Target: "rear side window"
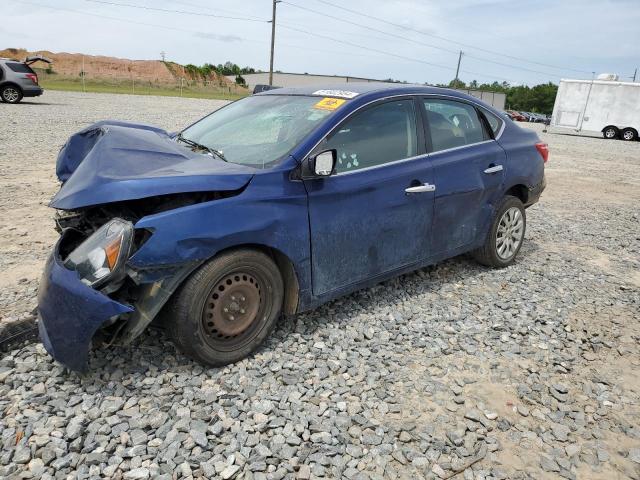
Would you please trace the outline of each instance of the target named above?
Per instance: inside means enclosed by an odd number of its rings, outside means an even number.
[[[19,73],[34,73],[32,69],[27,65],[22,63],[13,62],[9,62],[5,64],[8,68],[14,72]]]
[[[341,173],[376,166],[417,155],[416,117],[413,100],[399,100],[388,102],[374,106],[352,116],[326,139],[323,149],[337,149],[336,173]]]
[[[492,113],[485,108],[479,107],[481,111],[487,120],[494,135],[494,137],[498,135],[502,125],[502,120]]]
[[[428,128],[431,138],[433,152],[479,143],[487,139],[482,124],[475,108],[468,104],[456,101],[437,99],[424,99]]]

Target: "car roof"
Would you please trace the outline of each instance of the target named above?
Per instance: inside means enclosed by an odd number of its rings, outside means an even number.
[[[330,97],[347,97],[344,93],[358,94],[354,96],[369,94],[380,94],[381,96],[389,94],[444,94],[479,100],[464,93],[443,87],[429,86],[415,84],[372,82],[349,82],[338,84],[317,84],[308,86],[276,88],[258,93],[255,95],[320,95]]]
[[[444,95],[461,99],[477,104],[499,116],[500,111],[483,100],[460,91],[442,87],[400,83],[366,82],[349,82],[340,84],[320,84],[298,87],[275,88],[258,93],[253,96],[271,95],[310,96],[341,98],[346,98],[358,105],[391,96],[402,95]]]

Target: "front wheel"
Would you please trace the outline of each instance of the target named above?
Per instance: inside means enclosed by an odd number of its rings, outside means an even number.
[[[21,91],[19,88],[12,85],[5,85],[0,91],[0,97],[4,102],[12,104],[19,103],[23,96]]]
[[[257,348],[274,328],[281,311],[284,292],[282,277],[274,261],[264,253],[252,250],[238,250],[220,255],[199,268],[176,293],[167,307],[166,316],[169,331],[177,347],[184,353],[202,363],[212,366],[221,366],[241,360]]]
[[[502,268],[512,264],[522,245],[524,239],[526,227],[526,214],[524,206],[518,198],[511,196],[505,196],[497,207],[492,224],[485,240],[485,244],[473,253],[475,258],[480,264],[496,268]]]

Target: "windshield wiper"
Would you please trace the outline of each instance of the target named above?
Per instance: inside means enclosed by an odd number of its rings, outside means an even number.
[[[217,149],[209,147],[205,145],[200,144],[190,139],[185,138],[180,132],[177,136],[177,139],[190,146],[197,149],[204,150],[216,156],[222,160],[228,162],[223,153]]]

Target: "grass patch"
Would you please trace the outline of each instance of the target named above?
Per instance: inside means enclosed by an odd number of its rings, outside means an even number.
[[[184,86],[181,93],[179,86],[154,85],[149,82],[139,82],[134,85],[129,82],[112,82],[86,79],[84,88],[86,92],[101,93],[148,95],[195,98],[229,100],[235,100],[247,96],[249,92],[233,88],[213,86],[209,87],[201,86]],[[83,92],[82,79],[56,78],[41,76],[39,84],[45,89],[64,91]]]

